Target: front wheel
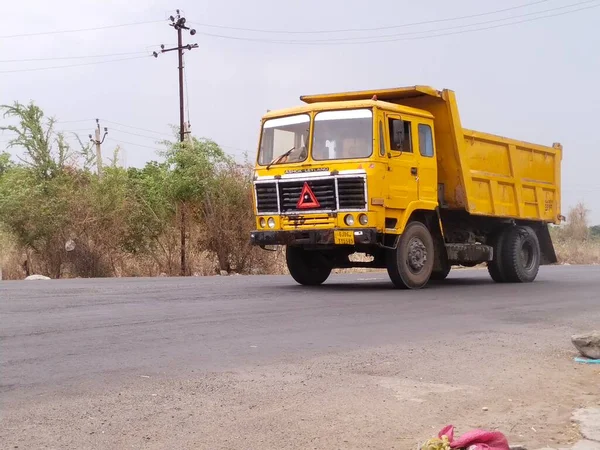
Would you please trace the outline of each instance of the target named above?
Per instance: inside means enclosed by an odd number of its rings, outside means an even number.
[[[451,270],[451,266],[448,264],[446,264],[443,269],[439,270],[432,271],[430,278],[431,280],[440,281],[445,280],[449,274]]]
[[[320,251],[309,251],[301,247],[291,246],[287,246],[286,251],[286,262],[290,274],[296,282],[302,285],[313,286],[319,285],[325,282],[329,276],[332,270],[332,265],[329,259],[324,256]]]
[[[434,243],[431,234],[425,225],[420,222],[411,222],[405,229],[401,236],[396,249],[390,250],[387,256],[387,270],[391,280],[397,288],[408,289],[419,289],[425,286],[429,280],[432,273],[434,262]]]

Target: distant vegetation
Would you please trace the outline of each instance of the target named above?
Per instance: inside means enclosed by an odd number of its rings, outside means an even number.
[[[579,203],[575,207],[571,208],[568,214],[566,224],[552,229],[552,235],[555,246],[560,262],[572,264],[600,264],[600,225],[593,226],[589,227],[589,212],[583,203]]]
[[[96,172],[95,153],[85,144],[73,148],[55,128],[53,119],[48,119],[36,104],[3,106],[4,117],[16,120],[17,126],[4,127],[14,137],[8,145],[24,150],[24,158],[17,160],[0,151],[0,263],[4,278],[22,278],[29,273],[44,274],[53,277],[90,277],[178,275],[182,272],[180,252],[182,226],[185,234],[187,263],[183,273],[204,275],[225,272],[248,273],[270,273],[280,266],[277,255],[249,246],[249,233],[254,224],[251,207],[251,166],[237,163],[212,140],[192,138],[187,143],[163,142],[165,150],[158,161],[149,162],[142,169],[118,167],[117,162],[118,147],[111,164],[104,167],[101,177]]]
[[[16,104],[2,107],[5,116],[18,124],[4,128],[14,137],[8,146],[24,149],[24,158],[15,161],[7,152],[0,152],[0,266],[4,278],[18,279],[33,273],[54,277],[87,277],[185,275],[207,275],[221,273],[280,273],[284,271],[281,252],[266,252],[249,245],[249,234],[254,225],[251,206],[252,190],[252,168],[247,164],[238,164],[212,140],[192,138],[187,143],[163,142],[165,150],[158,161],[148,162],[142,169],[121,167],[116,163],[119,149],[114,149],[113,158],[98,177],[95,155],[91,148],[80,141],[77,148],[73,148],[61,133],[55,130],[53,119],[46,118],[42,110],[34,104]],[[588,212],[582,203],[570,210],[566,225],[551,228],[560,261],[566,263],[600,263],[600,225],[589,227]],[[181,231],[183,227],[187,262],[181,271]]]

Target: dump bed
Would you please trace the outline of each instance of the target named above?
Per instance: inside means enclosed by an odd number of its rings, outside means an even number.
[[[466,210],[472,214],[536,220],[558,223],[560,212],[560,168],[563,148],[558,143],[550,147],[528,143],[462,128],[454,91],[448,90],[438,91],[425,85],[401,88],[308,96],[300,98],[308,104],[324,101],[344,101],[376,98],[381,101],[408,106],[428,111],[434,115],[435,136],[438,166],[438,177],[441,207]]]

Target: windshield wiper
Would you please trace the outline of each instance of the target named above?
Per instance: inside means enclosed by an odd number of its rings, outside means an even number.
[[[296,149],[295,145],[294,147],[293,147],[281,155],[272,160],[268,165],[267,164],[266,170],[269,170],[271,166],[290,154],[290,153]]]

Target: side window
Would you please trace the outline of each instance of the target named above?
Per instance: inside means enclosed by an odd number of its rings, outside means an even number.
[[[411,122],[407,121],[403,121],[404,127],[404,138],[402,148],[397,150],[402,152],[413,153],[412,145],[411,126]],[[393,130],[392,123],[394,119],[390,118],[388,121],[388,131],[390,142],[389,140],[391,146],[393,142]]]
[[[434,157],[433,141],[431,126],[424,124],[419,124],[418,127],[419,140],[419,144],[420,154],[425,157]]]
[[[380,119],[379,124],[379,134],[380,148],[379,150],[380,156],[385,156],[386,153],[385,148],[385,136],[383,127],[383,123]]]

